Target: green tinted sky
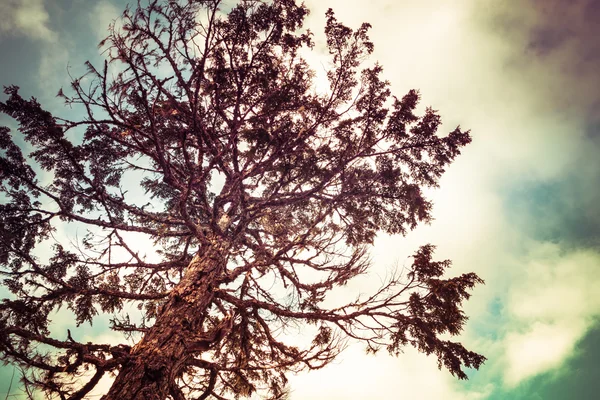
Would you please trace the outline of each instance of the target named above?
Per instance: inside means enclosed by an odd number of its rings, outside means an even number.
[[[393,263],[401,263],[421,244],[431,242],[438,246],[437,256],[454,260],[453,273],[475,271],[486,280],[486,285],[476,290],[466,309],[471,317],[463,342],[490,359],[468,382],[455,382],[447,372],[437,370],[435,361],[409,350],[397,360],[384,356],[366,357],[361,347],[350,347],[335,364],[320,371],[292,378],[293,400],[316,399],[595,399],[600,391],[598,359],[600,355],[600,293],[600,156],[600,1],[523,0],[368,0],[307,0],[307,4],[313,11],[306,25],[314,32],[317,46],[310,60],[322,71],[324,12],[332,6],[340,20],[356,28],[363,20],[373,25],[371,36],[376,46],[374,58],[380,61],[397,97],[409,89],[420,88],[424,103],[439,109],[449,131],[457,124],[473,130],[474,141],[443,178],[440,189],[433,193],[435,222],[402,238],[379,237],[372,254],[376,264],[372,279],[350,284],[342,294],[352,295],[372,285]],[[58,113],[68,113],[54,96],[61,86],[68,86],[67,66],[74,77],[84,72],[83,61],[102,62],[96,46],[110,21],[124,8],[124,2],[75,0],[0,0],[0,85],[17,84],[25,96],[35,95],[46,107]],[[113,340],[102,319],[79,333],[91,340]],[[0,396],[7,390],[13,367],[0,368]],[[57,315],[57,335],[71,325],[67,314]]]

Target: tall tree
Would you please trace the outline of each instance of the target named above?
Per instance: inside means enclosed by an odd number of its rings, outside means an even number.
[[[372,353],[383,347],[395,355],[407,344],[438,358],[439,365],[464,380],[464,367],[479,368],[485,358],[446,338],[460,333],[467,318],[460,306],[480,279],[474,272],[447,279],[443,275],[451,262],[432,260],[433,246],[427,244],[416,251],[411,266],[393,275],[378,291],[332,307],[328,293],[369,270],[368,248],[378,233],[403,234],[430,219],[431,203],[424,197],[422,188],[436,186],[444,170],[471,138],[458,128],[443,137],[436,134],[442,120],[431,108],[416,116],[419,93],[413,90],[400,99],[392,97],[380,65],[361,66],[373,49],[365,23],[357,31],[342,25],[329,10],[325,30],[331,61],[326,94],[314,90],[313,73],[301,55],[313,47],[310,32],[300,31],[308,10],[293,0],[242,0],[226,13],[220,9],[220,0],[150,1],[126,10],[103,44],[108,58],[101,69],[87,63],[88,75],[73,80],[70,94],[58,93],[70,105],[84,110],[80,120],[61,119],[44,110],[35,99],[22,99],[16,86],[4,89],[9,98],[0,105],[0,111],[19,121],[19,134],[0,127],[0,172],[2,201],[0,205],[0,264],[10,296],[0,304],[0,350],[3,360],[22,366],[25,384],[63,399],[83,399],[107,372],[118,374],[104,399],[220,399],[246,397],[256,393],[275,399],[285,397],[286,372],[320,368],[336,358],[347,338],[362,341]],[[78,342],[70,331],[50,335],[50,316],[62,306],[73,312],[78,324],[91,323],[98,312],[114,314],[111,328],[139,339],[134,346]],[[55,242],[51,257],[39,250],[53,240],[57,226],[87,233],[69,244]],[[303,341],[286,333],[287,328],[302,323],[313,336]],[[141,320],[130,319],[126,311],[136,304],[143,314]],[[154,254],[142,255],[151,246]]]

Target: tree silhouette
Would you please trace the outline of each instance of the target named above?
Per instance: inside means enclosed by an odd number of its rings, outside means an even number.
[[[83,399],[105,374],[117,375],[105,399],[228,399],[258,394],[274,399],[286,397],[286,372],[320,368],[334,359],[348,338],[363,342],[372,353],[383,348],[396,355],[406,344],[437,357],[439,364],[461,379],[467,378],[462,367],[479,368],[485,358],[446,338],[460,333],[467,318],[460,306],[480,279],[474,272],[447,279],[442,276],[451,263],[432,261],[434,247],[426,244],[415,252],[411,265],[391,276],[379,290],[341,305],[328,306],[331,292],[369,269],[368,248],[378,233],[403,234],[430,219],[431,203],[423,196],[422,188],[436,186],[444,170],[471,138],[458,128],[445,136],[436,135],[441,119],[432,108],[415,115],[419,94],[413,90],[400,99],[392,97],[380,65],[362,67],[373,48],[366,23],[356,30],[343,26],[329,9],[325,31],[331,61],[327,76],[330,85],[325,94],[314,90],[313,73],[301,55],[313,47],[310,32],[300,31],[308,9],[292,0],[243,0],[225,13],[217,0],[145,2],[125,11],[102,45],[108,59],[99,70],[87,62],[88,74],[73,81],[69,95],[59,92],[69,106],[83,109],[81,120],[59,119],[43,109],[35,99],[23,100],[15,86],[4,89],[9,98],[0,105],[0,110],[19,121],[19,134],[0,127],[1,206],[0,261],[5,286],[13,293],[0,304],[0,351],[4,360],[22,367],[25,386],[62,399]],[[114,314],[110,328],[139,339],[134,346],[78,342],[70,331],[50,334],[50,316],[62,307],[72,311],[78,324],[91,322],[98,313]],[[86,234],[65,244],[53,239],[57,227]],[[312,337],[303,341],[285,332],[300,323]],[[144,314],[140,320],[130,319],[128,312],[133,304]],[[50,257],[39,249],[54,242]]]

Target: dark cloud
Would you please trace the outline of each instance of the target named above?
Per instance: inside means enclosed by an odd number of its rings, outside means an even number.
[[[537,18],[531,29],[529,47],[543,55],[558,49],[570,41],[577,49],[577,53],[579,61],[588,62],[592,60],[597,60],[600,56],[600,13],[600,3],[596,0],[573,0],[569,1],[559,0],[539,0],[533,2],[533,9]]]
[[[589,121],[600,121],[600,32],[600,0],[503,0],[486,5],[480,4],[475,9],[474,17],[481,29],[490,33],[502,41],[510,45],[513,54],[505,60],[507,68],[519,73],[525,81],[530,80],[531,90],[545,95],[549,108],[554,108],[558,112],[568,112],[578,114]]]

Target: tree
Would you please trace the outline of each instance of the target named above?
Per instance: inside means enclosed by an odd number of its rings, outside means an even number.
[[[313,73],[301,55],[313,46],[310,32],[300,31],[308,9],[292,0],[243,0],[226,13],[219,9],[220,0],[150,1],[127,9],[102,45],[108,58],[100,70],[87,62],[88,74],[73,81],[70,95],[59,92],[68,105],[84,110],[79,120],[61,119],[44,110],[35,99],[25,100],[14,86],[4,89],[9,98],[0,105],[0,110],[18,121],[20,135],[1,127],[0,261],[5,285],[12,293],[0,306],[0,351],[4,360],[21,366],[25,385],[63,399],[83,399],[107,372],[118,374],[104,399],[220,399],[245,397],[258,393],[274,399],[285,397],[287,371],[321,368],[335,358],[348,338],[363,342],[372,353],[383,348],[396,355],[408,344],[437,357],[440,365],[464,380],[464,367],[478,368],[486,359],[445,336],[459,334],[467,318],[460,306],[480,279],[474,272],[451,278],[443,278],[450,261],[433,261],[433,245],[418,248],[409,267],[392,275],[378,291],[336,307],[326,306],[329,293],[369,269],[368,248],[378,233],[403,234],[430,219],[431,204],[424,196],[422,188],[436,186],[443,171],[472,139],[458,127],[446,136],[436,134],[442,120],[432,108],[416,116],[419,93],[413,90],[400,99],[392,97],[380,65],[362,66],[374,47],[368,37],[368,23],[354,31],[340,23],[329,9],[325,31],[331,61],[327,94],[314,91]],[[90,323],[99,312],[114,314],[110,328],[140,339],[134,346],[78,342],[70,331],[50,336],[50,316],[62,306],[73,312],[78,324]],[[38,247],[52,242],[57,225],[88,233],[71,244],[55,242],[51,257],[43,257]],[[292,343],[284,330],[301,323],[314,335],[307,343]],[[144,318],[133,321],[125,311],[137,304]],[[33,152],[22,154],[23,139]],[[143,256],[150,243],[156,254]]]

